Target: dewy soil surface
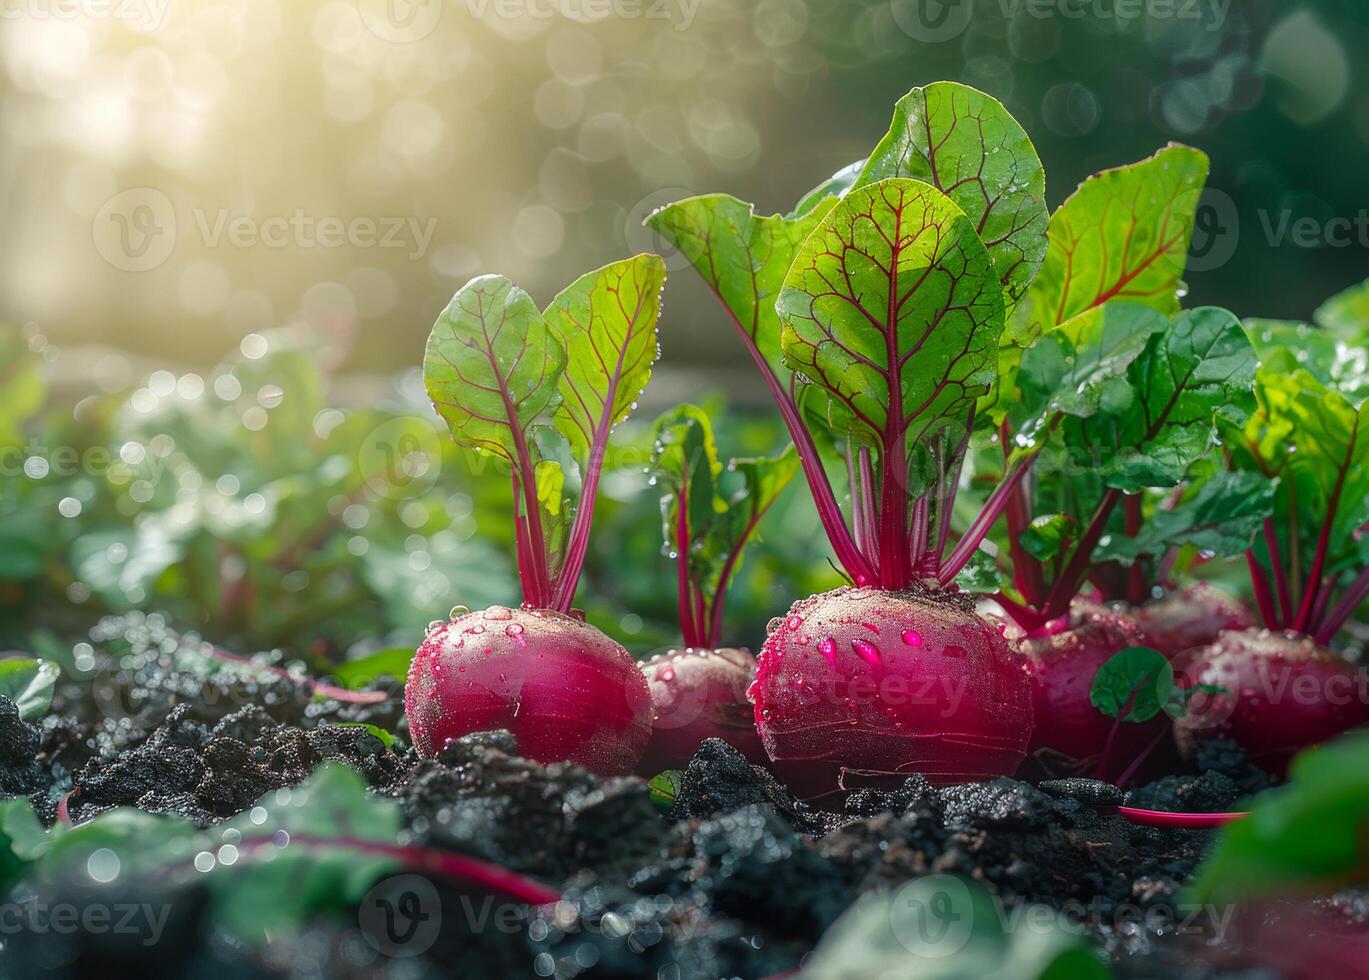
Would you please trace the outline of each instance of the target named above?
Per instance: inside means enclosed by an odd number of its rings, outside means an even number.
[[[52,710],[38,726],[22,722],[8,701],[0,701],[0,786],[7,795],[28,795],[44,823],[56,822],[60,801],[76,823],[119,805],[175,815],[202,827],[244,811],[270,790],[299,783],[324,759],[356,768],[375,792],[400,800],[416,843],[461,852],[528,875],[564,892],[563,902],[538,909],[508,908],[437,880],[441,929],[419,957],[386,959],[363,940],[356,915],[319,921],[262,949],[243,946],[215,928],[205,904],[179,895],[163,940],[154,945],[83,933],[5,936],[10,975],[275,976],[427,976],[764,977],[795,969],[817,938],[861,893],[931,873],[960,874],[981,881],[1009,910],[1031,901],[1070,911],[1110,954],[1119,977],[1197,976],[1243,976],[1240,951],[1203,936],[1149,928],[1135,911],[1172,909],[1210,839],[1208,832],[1147,829],[1099,811],[1124,800],[1117,788],[1085,779],[1031,784],[1011,779],[937,789],[915,776],[895,792],[860,790],[835,814],[799,803],[771,776],[719,741],[705,743],[684,773],[673,808],[662,811],[638,778],[601,779],[571,765],[542,765],[520,758],[505,732],[468,737],[429,761],[406,749],[399,691],[382,703],[364,705],[315,700],[289,679],[228,667],[201,656],[199,641],[176,634],[154,615],[102,622],[77,653],[81,677],[61,680]],[[1221,811],[1268,782],[1232,749],[1209,749],[1199,773],[1174,776],[1129,793],[1127,802],[1156,809]],[[347,721],[372,723],[402,736],[392,748],[362,727],[334,727]],[[128,896],[137,902],[158,902],[156,883],[142,881]],[[1341,896],[1341,914],[1364,917],[1363,901]]]

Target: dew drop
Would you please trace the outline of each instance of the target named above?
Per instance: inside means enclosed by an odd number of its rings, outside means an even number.
[[[879,649],[868,641],[858,638],[852,640],[851,644],[856,653],[869,663],[874,664],[879,664],[881,659]]]
[[[914,647],[920,647],[923,643],[923,639],[920,633],[915,630],[910,629],[902,632],[901,636],[904,643],[909,646]]]
[[[830,637],[825,637],[818,642],[817,647],[819,651],[831,664],[835,665],[836,661],[836,645],[834,640]]]

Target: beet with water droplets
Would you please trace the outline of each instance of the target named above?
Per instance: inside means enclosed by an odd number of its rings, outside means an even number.
[[[1053,775],[1086,774],[1103,778],[1120,774],[1163,733],[1169,719],[1163,713],[1145,723],[1117,722],[1092,705],[1090,694],[1097,670],[1110,658],[1125,648],[1145,645],[1145,637],[1135,619],[1121,611],[1098,604],[1075,599],[1067,616],[1015,640],[1026,663],[1031,680],[1035,725],[1029,751],[1046,772]],[[1112,744],[1100,774],[1097,762],[1111,734]]]
[[[1139,608],[1135,612],[1136,619],[1145,635],[1147,644],[1171,658],[1182,652],[1213,643],[1224,630],[1240,631],[1256,626],[1254,614],[1239,601],[1205,583],[1196,583]]]
[[[604,776],[630,773],[640,757],[651,730],[651,698],[645,677],[627,650],[581,619],[545,609],[512,609],[496,606],[433,625],[411,663],[405,698],[412,739],[420,754],[434,757],[447,743],[473,732],[506,729],[516,737],[520,755],[542,762],[570,761]]]
[[[1193,759],[1203,744],[1222,738],[1238,744],[1253,764],[1281,776],[1295,753],[1358,726],[1369,725],[1369,674],[1301,633],[1252,630],[1223,633],[1216,642],[1176,662],[1177,681],[1189,689],[1206,684],[1215,690],[1193,693],[1186,716],[1176,723],[1176,740],[1184,756]]]
[[[940,785],[989,778],[1012,772],[1024,758],[1032,726],[1032,705],[1026,676],[998,628],[975,613],[972,600],[950,593],[927,591],[887,591],[869,587],[846,587],[798,601],[774,626],[760,654],[754,697],[756,726],[775,769],[798,796],[810,799],[868,786],[897,786],[915,772]]]
[[[734,746],[752,763],[763,765],[768,761],[756,730],[751,706],[746,693],[755,676],[756,660],[747,650],[732,648],[714,650],[689,648],[671,650],[641,665],[651,692],[653,715],[651,736],[636,772],[649,776],[665,770],[685,767],[706,738],[719,738]]]

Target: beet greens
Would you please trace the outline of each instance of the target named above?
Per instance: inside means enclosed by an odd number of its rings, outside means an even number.
[[[587,549],[595,499],[612,429],[626,418],[650,376],[658,351],[656,326],[666,268],[660,257],[644,253],[585,274],[557,295],[542,313],[528,294],[500,276],[479,276],[458,291],[432,330],[423,366],[429,395],[459,444],[500,457],[511,464],[518,563],[526,605],[566,612],[571,607]],[[564,493],[565,475],[560,458],[572,456],[579,466],[579,490],[574,506]]]
[[[717,649],[721,640],[726,593],[747,545],[756,532],[762,518],[779,497],[799,466],[791,450],[774,457],[731,459],[725,466],[720,460],[708,415],[695,405],[682,404],[656,420],[654,449],[651,464],[652,482],[664,489],[661,504],[666,552],[677,564],[678,608],[682,639],[688,648]]]

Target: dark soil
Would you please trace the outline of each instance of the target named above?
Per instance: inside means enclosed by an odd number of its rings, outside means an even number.
[[[1032,784],[1011,779],[937,789],[918,776],[893,791],[859,790],[834,814],[796,801],[775,778],[720,741],[705,742],[681,776],[675,801],[664,810],[636,778],[602,779],[571,765],[542,765],[519,757],[507,732],[470,736],[429,761],[407,748],[398,690],[382,704],[360,705],[318,700],[290,680],[206,658],[199,638],[177,634],[155,615],[102,621],[67,667],[49,714],[38,727],[20,720],[12,703],[0,696],[0,792],[29,796],[43,822],[56,822],[61,801],[76,824],[118,805],[180,816],[201,828],[248,809],[267,791],[301,782],[324,759],[356,768],[375,792],[400,800],[414,843],[473,855],[562,889],[563,901],[536,909],[494,907],[505,916],[497,928],[483,899],[433,878],[441,903],[441,931],[419,957],[388,959],[365,943],[356,916],[324,916],[300,933],[278,937],[265,949],[246,948],[213,928],[202,902],[181,890],[163,940],[150,949],[112,936],[7,934],[3,973],[8,975],[349,976],[765,977],[797,968],[822,932],[860,895],[931,873],[961,874],[981,882],[1009,909],[1031,902],[1067,911],[1107,951],[1119,976],[1209,976],[1253,976],[1239,948],[1211,941],[1210,929],[1181,930],[1180,889],[1210,843],[1209,833],[1136,827],[1106,810],[1120,803],[1169,810],[1226,810],[1270,781],[1229,745],[1207,748],[1200,772],[1172,776],[1125,794],[1112,785],[1081,778]],[[1344,917],[1365,919],[1363,896],[1345,895],[1337,907]],[[362,727],[335,727],[360,720],[398,734],[392,748]],[[157,883],[140,882],[136,901],[157,901]],[[1172,916],[1153,928],[1140,913],[1157,909]]]

